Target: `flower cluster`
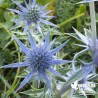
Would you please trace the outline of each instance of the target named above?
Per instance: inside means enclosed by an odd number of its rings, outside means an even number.
[[[71,61],[59,59],[54,58],[54,56],[53,55],[58,52],[58,51],[64,47],[67,42],[64,43],[58,47],[54,49],[51,49],[54,42],[53,40],[49,45],[49,34],[46,35],[48,36],[46,36],[44,44],[42,45],[37,46],[35,43],[35,42],[30,32],[28,32],[29,41],[31,45],[31,48],[30,49],[25,46],[18,38],[14,36],[14,38],[18,44],[20,48],[25,54],[26,55],[25,57],[25,61],[11,64],[9,64],[1,67],[4,68],[12,68],[19,67],[23,67],[27,66],[26,67],[31,69],[30,73],[27,75],[17,90],[17,91],[23,87],[31,78],[37,71],[38,73],[38,85],[39,87],[41,77],[43,76],[45,78],[48,88],[50,88],[51,91],[51,86],[50,84],[48,75],[45,73],[47,73],[47,69],[48,70],[54,74],[59,76],[61,77],[60,73],[59,73],[51,68],[52,65],[57,64],[61,64],[70,63]]]
[[[40,36],[45,40],[42,42],[41,41],[36,44],[36,42],[33,37],[31,30],[31,28],[34,29],[36,28],[38,32],[39,32],[43,35],[43,31],[41,27],[44,24],[52,26],[59,27],[48,20],[46,19],[50,19],[54,17],[55,16],[49,16],[50,11],[45,10],[48,5],[47,3],[45,6],[41,6],[35,2],[37,1],[35,0],[29,0],[29,3],[28,3],[24,0],[25,2],[25,6],[23,6],[19,3],[17,1],[13,1],[20,9],[21,10],[12,9],[8,9],[18,14],[20,18],[18,20],[14,20],[18,26],[18,27],[23,26],[24,26],[24,23],[26,23],[24,29],[24,31],[27,31],[28,40],[25,42],[29,41],[29,47],[28,47],[14,35],[12,33],[12,36],[17,43],[21,51],[25,54],[25,58],[23,61],[6,65],[1,67],[0,68],[13,68],[26,67],[26,70],[28,70],[28,74],[27,75],[21,83],[16,92],[25,86],[32,78],[37,73],[38,87],[40,86],[41,78],[43,77],[47,86],[51,92],[52,94],[52,88],[51,84],[52,82],[49,76],[51,75],[48,73],[51,73],[59,77],[55,77],[58,78],[64,81],[66,83],[62,83],[59,85],[64,84],[63,85],[58,92],[58,88],[56,91],[57,96],[61,95],[57,98],[61,98],[61,96],[63,93],[71,87],[72,87],[72,95],[74,92],[74,90],[79,90],[86,98],[85,92],[88,91],[93,91],[91,92],[95,93],[95,91],[87,85],[86,87],[80,88],[82,87],[77,88],[76,86],[79,84],[88,84],[93,83],[89,81],[91,77],[91,76],[95,75],[94,70],[95,72],[95,69],[98,65],[98,59],[97,61],[98,55],[98,39],[95,37],[92,38],[92,32],[91,34],[90,30],[84,29],[85,33],[85,35],[81,34],[79,31],[74,28],[76,34],[68,34],[74,37],[80,41],[84,43],[85,44],[75,44],[84,48],[83,50],[75,54],[74,58],[73,56],[73,61],[68,60],[64,60],[57,57],[56,54],[57,53],[66,45],[69,40],[66,41],[59,46],[57,47],[53,47],[53,46],[55,42],[54,36],[53,35],[53,39],[50,43],[50,32],[47,33],[45,38],[43,38],[45,36]],[[87,63],[85,63],[81,60],[83,67],[81,66],[78,68],[76,68],[75,64],[77,63],[76,60],[78,57],[86,51],[89,51],[91,59],[91,62]],[[63,64],[67,64],[68,63],[72,63],[72,69],[67,71],[65,76],[61,75],[56,69],[55,71],[53,65]],[[96,0],[85,0],[79,3],[84,3],[94,1],[98,1]],[[34,28],[32,28],[33,26],[34,23]],[[58,86],[59,84],[60,82],[58,82]],[[59,67],[62,69],[61,67],[63,66]],[[64,74],[66,73],[64,72],[63,72]],[[93,74],[90,73],[92,72]]]
[[[49,19],[54,17],[55,16],[51,16],[47,15],[52,11],[48,11],[44,9],[46,8],[48,4],[44,6],[39,6],[41,5],[36,4],[36,0],[30,0],[29,4],[28,5],[25,0],[25,3],[26,7],[23,6],[15,1],[13,1],[20,9],[20,11],[15,9],[8,9],[20,15],[20,19],[19,20],[15,20],[16,25],[19,27],[19,24],[20,26],[21,22],[26,21],[26,26],[24,27],[24,31],[26,31],[31,28],[28,28],[33,24],[35,24],[35,29],[36,27],[41,34],[42,32],[40,24],[42,24],[40,23],[53,26],[58,27],[58,26],[52,23],[45,19],[49,18]]]
[[[34,40],[30,31],[30,30],[29,26],[34,23],[39,32],[43,33],[42,32],[41,27],[40,28],[40,23],[43,23],[48,25],[57,26],[52,23],[46,20],[46,18],[51,18],[54,16],[48,16],[48,14],[52,11],[45,11],[45,9],[47,5],[43,6],[36,4],[36,0],[30,0],[29,4],[28,5],[25,1],[26,7],[26,8],[21,5],[15,1],[12,1],[22,10],[20,11],[13,9],[8,9],[20,15],[21,19],[21,20],[18,21],[24,21],[24,19],[27,23],[24,29],[24,31],[28,30],[28,36],[29,42],[31,46],[31,48],[27,48],[14,34],[13,37],[15,39],[19,46],[22,51],[25,55],[25,60],[22,62],[15,63],[6,65],[1,67],[2,68],[13,68],[22,67],[26,67],[30,69],[30,71],[21,84],[17,90],[17,91],[22,88],[25,84],[29,82],[29,81],[33,76],[36,73],[38,73],[38,87],[40,84],[40,80],[43,75],[48,87],[52,92],[51,85],[47,72],[47,70],[54,74],[59,76],[62,77],[62,75],[53,69],[52,66],[56,64],[63,64],[72,62],[68,60],[64,60],[56,58],[56,56],[54,59],[54,55],[65,46],[68,41],[64,42],[63,44],[58,47],[54,49],[52,49],[52,47],[54,43],[55,40],[54,39],[51,43],[49,40],[50,33],[48,33],[45,39],[45,41],[42,45],[41,43],[37,45],[36,44]]]

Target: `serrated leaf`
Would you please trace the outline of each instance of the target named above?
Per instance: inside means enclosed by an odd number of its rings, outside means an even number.
[[[87,48],[75,54],[74,58],[72,59],[75,60],[84,53],[89,49]],[[73,63],[74,63],[74,62],[73,61]]]
[[[72,69],[70,68],[69,68],[63,67],[65,68],[60,68],[56,70],[61,74],[64,75],[69,71]]]
[[[65,33],[65,34],[70,36],[76,39],[81,41],[79,37],[78,38],[77,34],[73,33]]]
[[[91,70],[89,70],[89,68],[90,66],[88,64],[87,67],[82,68],[78,70],[64,85],[68,85],[76,81],[76,80],[80,80],[82,79],[89,74],[89,72],[91,72]],[[92,66],[91,66],[92,67]],[[88,70],[89,70],[89,71]],[[88,71],[88,72],[87,72]]]

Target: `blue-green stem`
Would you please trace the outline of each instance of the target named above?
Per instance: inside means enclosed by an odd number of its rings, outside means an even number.
[[[94,1],[90,2],[89,3],[90,12],[91,22],[91,26],[92,36],[93,44],[96,50],[96,41],[97,37],[96,28],[96,21],[95,12],[95,8]]]

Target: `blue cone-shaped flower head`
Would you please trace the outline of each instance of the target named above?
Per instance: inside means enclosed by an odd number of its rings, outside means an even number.
[[[49,35],[51,34],[49,34],[46,36],[44,44],[40,44],[39,46],[37,45],[36,44],[30,32],[28,34],[29,38],[29,41],[31,45],[31,48],[30,49],[25,46],[18,38],[14,36],[14,38],[18,44],[20,48],[25,54],[26,56],[25,61],[11,64],[4,66],[1,67],[4,68],[9,68],[22,67],[26,66],[26,67],[31,69],[31,71],[29,73],[22,82],[18,89],[18,90],[24,86],[31,78],[37,71],[38,73],[38,87],[40,84],[40,80],[42,76],[43,76],[46,82],[49,89],[51,90],[51,86],[49,78],[47,72],[47,70],[51,72],[56,75],[60,76],[61,77],[60,73],[59,73],[52,68],[51,67],[52,65],[57,64],[68,63],[72,61],[59,59],[54,58],[54,54],[56,54],[59,50],[63,48],[68,41],[64,43],[58,47],[54,49],[51,49],[52,46],[55,40],[54,40],[51,42],[49,42]]]
[[[48,11],[44,9],[46,8],[48,4],[44,6],[39,6],[41,5],[36,4],[36,0],[30,0],[29,4],[28,4],[25,2],[26,7],[23,6],[15,1],[12,1],[20,8],[20,12],[19,10],[12,9],[8,9],[20,15],[20,20],[16,20],[13,22],[16,22],[16,26],[18,26],[22,24],[21,22],[26,21],[26,25],[24,29],[25,32],[28,28],[29,30],[29,27],[33,24],[35,24],[35,28],[37,28],[37,29],[41,34],[42,32],[40,24],[42,24],[40,23],[44,24],[58,27],[58,26],[52,23],[45,19],[49,18],[53,18],[55,16],[51,16],[47,15],[52,11]]]

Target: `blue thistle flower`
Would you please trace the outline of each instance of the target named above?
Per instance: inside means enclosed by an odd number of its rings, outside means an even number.
[[[12,68],[23,67],[27,66],[26,67],[31,69],[31,71],[29,73],[22,82],[18,89],[17,90],[17,91],[23,87],[31,78],[37,71],[38,73],[38,87],[40,84],[40,80],[42,76],[43,76],[46,82],[49,89],[51,90],[51,86],[49,78],[47,72],[47,70],[51,72],[56,75],[60,76],[61,78],[61,74],[56,71],[50,67],[55,64],[69,63],[72,61],[59,59],[54,58],[54,54],[55,54],[65,46],[68,41],[65,42],[61,45],[54,49],[51,49],[54,42],[54,40],[51,42],[49,42],[49,36],[50,34],[48,33],[45,39],[45,41],[43,45],[42,44],[39,46],[37,46],[30,32],[28,32],[28,37],[30,38],[28,38],[31,45],[31,48],[30,49],[25,46],[15,35],[14,38],[18,44],[20,48],[25,54],[26,56],[25,55],[25,60],[22,62],[15,63],[6,65],[1,67],[2,68]]]
[[[74,28],[73,28],[78,36],[77,39],[84,43],[86,45],[80,45],[76,44],[79,46],[81,46],[89,50],[92,49],[94,49],[93,40],[92,42],[91,36],[91,32],[89,30],[85,29],[84,28],[85,34],[86,35],[84,35]],[[79,38],[78,39],[78,37],[79,37]],[[97,40],[96,39],[96,41],[97,41]]]
[[[20,19],[18,20],[14,20],[14,21],[19,28],[19,25],[22,25],[22,22],[25,21],[26,21],[26,27],[25,25],[24,30],[25,32],[28,28],[29,30],[29,27],[33,24],[35,24],[35,29],[36,27],[41,34],[42,32],[40,25],[41,23],[44,24],[53,26],[58,27],[58,26],[52,23],[45,19],[49,18],[53,18],[55,16],[51,16],[47,15],[52,11],[48,11],[44,9],[46,8],[48,4],[44,5],[46,6],[41,6],[38,4],[36,4],[36,0],[30,0],[29,4],[28,5],[25,0],[25,3],[26,7],[25,7],[18,3],[14,1],[13,1],[20,9],[20,11],[15,9],[8,9],[20,15]]]

